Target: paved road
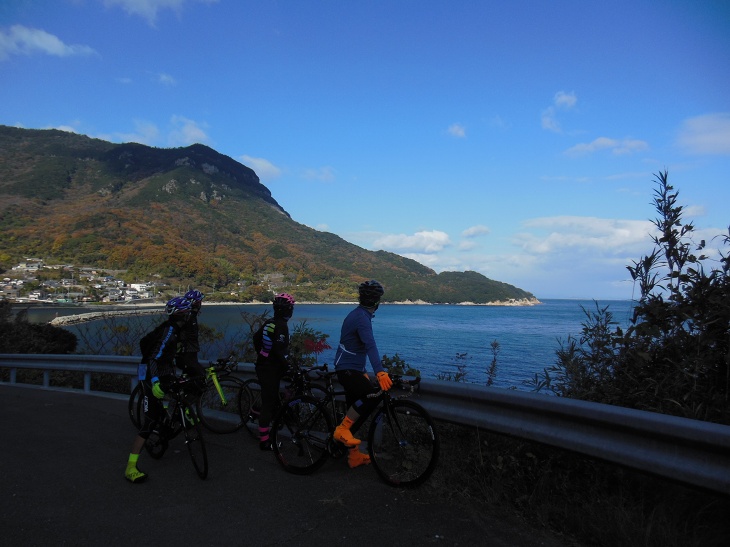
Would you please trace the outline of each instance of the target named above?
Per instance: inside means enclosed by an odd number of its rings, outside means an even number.
[[[283,472],[270,453],[263,453],[246,433],[206,436],[210,467],[209,479],[201,481],[195,473],[183,444],[177,438],[159,462],[142,455],[139,466],[150,475],[145,483],[134,485],[124,480],[123,472],[135,431],[126,414],[126,401],[87,395],[0,385],[0,534],[4,545],[105,545],[221,545],[272,546],[447,545],[511,547],[555,547],[565,545],[561,540],[532,530],[506,516],[463,503],[442,500],[428,485],[407,492],[384,485],[369,466],[350,470],[344,461],[330,461],[313,476],[299,477]]]

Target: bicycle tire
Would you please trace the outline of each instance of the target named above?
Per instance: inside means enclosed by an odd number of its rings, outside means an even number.
[[[203,426],[211,432],[222,434],[232,433],[239,430],[244,424],[240,407],[243,382],[237,378],[224,376],[218,379],[222,391],[226,399],[225,404],[221,399],[217,389],[211,382],[205,391],[201,394],[198,404],[198,413]]]
[[[391,400],[380,407],[374,416],[368,432],[368,449],[373,466],[382,480],[391,486],[412,487],[420,485],[431,475],[438,461],[440,443],[433,419],[424,408],[415,402],[404,400]]]
[[[189,415],[193,418],[194,424],[188,423],[185,428],[185,442],[194,467],[199,477],[204,480],[208,475],[208,463],[207,450],[205,444],[203,433],[203,429],[201,425],[201,420],[195,420],[195,410],[189,406]]]
[[[282,406],[274,419],[271,430],[272,447],[278,462],[288,472],[299,475],[305,475],[310,474],[323,465],[328,456],[328,445],[334,427],[328,413],[324,411],[325,402],[309,396],[301,396],[290,400]]]
[[[241,418],[246,430],[253,438],[258,439],[259,435],[258,426],[258,418],[261,408],[261,387],[257,379],[252,378],[243,382],[243,387],[241,391],[241,399],[240,404]]]
[[[141,382],[139,382],[131,392],[128,402],[128,409],[129,417],[136,429],[140,430],[142,423],[144,394]]]

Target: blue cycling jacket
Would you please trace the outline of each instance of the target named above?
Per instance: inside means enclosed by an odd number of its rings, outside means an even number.
[[[336,370],[356,370],[365,373],[366,369],[366,361],[368,358],[375,374],[383,370],[380,355],[373,335],[372,322],[373,313],[363,306],[358,306],[347,315],[342,325],[340,341],[335,355],[334,364]]]

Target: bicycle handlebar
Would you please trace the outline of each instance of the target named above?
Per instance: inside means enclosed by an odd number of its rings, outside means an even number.
[[[231,354],[225,358],[218,358],[215,362],[210,364],[208,368],[212,367],[216,369],[216,371],[225,371],[223,370],[232,371],[238,364],[235,354]]]

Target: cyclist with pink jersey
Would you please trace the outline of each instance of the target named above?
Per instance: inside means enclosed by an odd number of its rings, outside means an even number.
[[[261,389],[261,408],[259,418],[259,438],[261,450],[272,450],[269,434],[271,420],[279,403],[279,385],[289,366],[289,335],[288,320],[292,317],[295,301],[291,295],[286,293],[280,293],[273,300],[274,317],[263,324],[254,335],[253,342],[257,355],[255,369]]]

